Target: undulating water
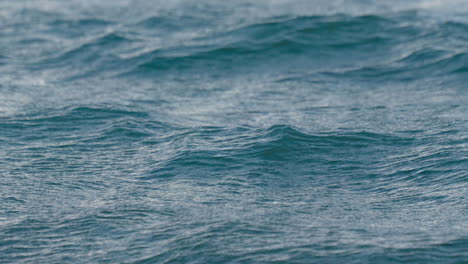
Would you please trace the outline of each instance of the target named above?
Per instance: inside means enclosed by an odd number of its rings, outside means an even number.
[[[468,1],[286,0],[183,1],[135,0],[2,0],[0,6],[0,263],[455,263],[468,263]]]

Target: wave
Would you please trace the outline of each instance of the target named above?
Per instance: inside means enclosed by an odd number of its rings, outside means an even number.
[[[450,216],[439,213],[449,207],[461,208],[464,204],[461,195],[465,176],[466,158],[460,157],[450,148],[429,148],[427,142],[435,142],[434,138],[451,136],[450,130],[417,138],[407,133],[375,133],[363,131],[347,131],[313,132],[283,124],[266,127],[249,127],[177,126],[158,121],[147,113],[113,105],[92,105],[75,107],[15,120],[22,126],[0,128],[8,143],[12,137],[17,144],[10,157],[13,161],[25,153],[36,153],[8,173],[20,176],[24,172],[52,194],[65,190],[76,199],[61,199],[59,209],[35,219],[18,219],[10,225],[5,235],[27,236],[33,241],[44,240],[66,257],[69,247],[82,250],[82,243],[70,243],[70,237],[79,239],[88,236],[90,231],[117,230],[105,233],[105,239],[119,240],[129,232],[135,235],[134,226],[151,230],[133,239],[130,248],[125,239],[125,254],[161,244],[165,245],[162,251],[140,254],[137,261],[180,261],[197,256],[208,262],[216,260],[199,252],[213,251],[219,259],[242,262],[281,257],[293,262],[323,257],[328,260],[332,254],[347,262],[365,258],[417,259],[423,261],[430,259],[462,258],[463,237],[437,237],[437,233],[446,230],[451,223],[438,224],[429,243],[425,233],[407,234],[394,231],[395,225],[402,225],[413,232],[433,225],[434,217],[441,221]],[[47,207],[36,208],[34,203],[14,196],[4,200],[10,210],[31,210],[49,212]],[[29,256],[8,256],[16,260],[41,260],[37,247],[26,247]],[[222,256],[219,249],[213,246],[217,239],[237,239],[250,243],[232,243],[232,247],[223,246]],[[20,242],[9,238],[3,240],[2,249],[15,247]],[[380,234],[382,228],[391,233],[383,243]],[[113,249],[103,248],[107,257],[113,260],[110,253]],[[368,226],[379,223],[378,232]],[[283,243],[285,237],[289,239],[288,246]],[[264,240],[272,241],[266,248]],[[407,218],[415,220],[408,225]],[[71,134],[69,129],[78,129]]]
[[[197,175],[204,175],[199,170],[207,170],[224,172],[228,167],[235,171],[240,169],[239,164],[248,164],[252,167],[263,167],[267,164],[275,164],[278,170],[278,163],[284,164],[290,174],[296,171],[306,177],[313,177],[340,171],[342,176],[351,173],[349,180],[358,180],[380,178],[376,181],[388,181],[393,182],[404,181],[408,183],[416,181],[427,184],[447,182],[460,180],[460,168],[467,160],[461,159],[449,161],[451,151],[443,151],[439,153],[428,152],[416,157],[411,153],[406,153],[422,144],[409,137],[363,132],[306,134],[289,126],[278,125],[265,129],[248,129],[240,134],[222,130],[218,131],[206,130],[187,131],[173,139],[180,148],[174,155],[155,166],[143,179],[154,179],[171,177]],[[189,145],[179,145],[177,141],[191,138],[195,133],[198,137],[223,138],[222,142],[216,143],[199,141],[195,149]],[[361,171],[363,175],[356,175],[356,171]],[[402,154],[394,158],[395,152]],[[388,158],[386,153],[393,153]],[[372,184],[368,186],[381,186]]]
[[[143,112],[133,111],[129,109],[101,105],[99,106],[89,106],[71,107],[51,111],[45,115],[42,113],[34,115],[30,114],[24,117],[17,116],[10,122],[11,118],[4,118],[0,124],[0,128],[4,131],[5,138],[11,138],[23,143],[34,142],[43,139],[49,142],[42,147],[57,147],[64,148],[74,146],[92,144],[100,142],[118,144],[124,140],[130,141],[138,140],[171,128],[171,125],[166,123],[152,120],[147,113]],[[74,137],[69,134],[74,132]],[[50,138],[51,135],[56,137]]]
[[[122,67],[127,67],[121,64],[121,61],[115,51],[124,46],[132,42],[132,40],[115,33],[109,33],[87,42],[56,56],[43,59],[30,65],[30,69],[34,71],[42,71],[45,69],[54,70],[67,73],[64,78],[69,81],[84,78],[94,77],[110,71],[110,72],[115,71]]]
[[[359,79],[366,80],[370,80],[374,79],[379,80],[407,81],[446,76],[463,73],[466,69],[464,61],[468,58],[468,54],[464,52],[454,54],[450,54],[446,51],[423,48],[413,52],[405,57],[394,62],[379,65],[365,66],[355,69],[339,71],[325,71],[320,73],[328,76]]]
[[[0,55],[0,66],[5,65],[7,63],[8,57]]]
[[[438,168],[457,169],[467,161],[462,158],[448,161],[453,149],[438,149],[422,152],[413,150],[436,137],[447,136],[447,133],[428,135],[418,140],[406,133],[383,134],[363,131],[306,133],[297,128],[286,125],[276,125],[266,128],[257,128],[248,126],[222,127],[189,127],[155,119],[149,113],[113,106],[98,105],[74,107],[51,111],[47,114],[29,115],[23,118],[16,116],[13,121],[8,121],[13,118],[3,118],[1,125],[5,138],[13,137],[25,141],[36,141],[39,134],[46,138],[51,134],[57,134],[57,142],[72,131],[79,134],[72,138],[75,143],[86,143],[110,141],[115,143],[130,142],[141,144],[148,147],[157,146],[163,142],[168,142],[168,146],[179,146],[172,150],[174,156],[164,161],[176,162],[172,167],[191,168],[180,163],[195,161],[203,168],[203,159],[221,165],[239,162],[246,163],[277,162],[305,164],[319,164],[333,167],[351,164],[376,169],[382,174],[391,177],[396,174],[385,170],[392,168],[405,175],[416,173],[425,168],[436,168],[432,165],[436,163]],[[466,140],[454,138],[442,143],[456,146],[464,144]],[[377,154],[384,154],[388,151],[393,154],[389,157],[383,156],[381,160]],[[410,163],[420,164],[423,166],[406,169]],[[374,167],[376,161],[385,163]]]
[[[467,28],[465,11],[449,10],[455,1],[419,1],[409,4],[402,0],[385,4],[367,0],[340,1],[242,0],[220,4],[213,0],[193,1],[89,0],[22,2],[0,0],[0,164],[2,185],[0,211],[0,256],[7,262],[56,263],[69,262],[150,263],[189,262],[204,263],[247,262],[338,263],[463,262],[466,258],[466,216],[467,156],[466,116]]]
[[[193,45],[167,49],[158,49],[141,54],[136,57],[129,59],[129,64],[133,63],[139,65],[133,72],[155,71],[175,69],[179,70],[194,69],[216,68],[222,65],[245,65],[245,63],[256,64],[264,62],[275,56],[283,57],[290,56],[318,55],[351,49],[357,49],[377,45],[381,42],[385,42],[385,38],[377,36],[385,22],[391,23],[385,19],[374,16],[351,17],[343,16],[321,17],[322,16],[312,17],[275,18],[267,22],[246,25],[229,31],[196,39]],[[206,43],[208,39],[219,43],[212,45]]]
[[[66,20],[53,20],[51,27],[60,31],[76,25],[82,28],[89,28],[91,33],[81,38],[78,45],[53,56],[46,57],[30,65],[31,69],[39,72],[46,71],[56,71],[66,79],[92,78],[100,76],[139,77],[145,76],[150,77],[182,72],[189,74],[199,74],[206,71],[215,72],[229,70],[233,73],[244,73],[250,71],[259,71],[272,64],[276,65],[278,71],[293,67],[300,69],[312,69],[318,74],[335,77],[389,79],[406,80],[423,76],[447,76],[466,72],[464,61],[467,57],[465,52],[450,45],[437,45],[451,39],[454,44],[464,40],[467,30],[467,25],[460,22],[444,22],[430,26],[422,25],[414,22],[418,13],[413,10],[387,15],[366,15],[354,16],[343,14],[324,16],[287,16],[269,17],[258,21],[241,24],[222,30],[208,30],[212,25],[207,22],[206,18],[189,16],[176,19],[168,14],[164,16],[155,16],[136,22],[115,27],[112,22],[98,19]],[[189,29],[180,32],[186,20],[193,22],[196,29],[191,33]],[[114,27],[110,32],[102,33],[105,27]],[[169,32],[179,32],[176,36]],[[420,46],[416,50],[413,46]]]

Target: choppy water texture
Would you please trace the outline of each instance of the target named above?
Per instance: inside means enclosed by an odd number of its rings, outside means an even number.
[[[223,1],[100,1],[96,0],[48,1],[0,1],[0,263],[374,263],[468,263],[468,157],[467,153],[468,7],[467,1],[422,1],[322,0],[313,1],[249,0]]]

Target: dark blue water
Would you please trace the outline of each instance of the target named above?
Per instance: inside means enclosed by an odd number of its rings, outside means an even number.
[[[195,1],[2,0],[0,10],[0,263],[458,263],[468,263],[468,2],[464,1],[277,0]]]

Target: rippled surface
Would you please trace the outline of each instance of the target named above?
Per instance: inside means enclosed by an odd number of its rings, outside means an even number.
[[[29,1],[0,1],[0,263],[468,263],[468,186],[467,159],[468,7],[465,1],[332,1],[239,0],[226,3],[207,1]]]

